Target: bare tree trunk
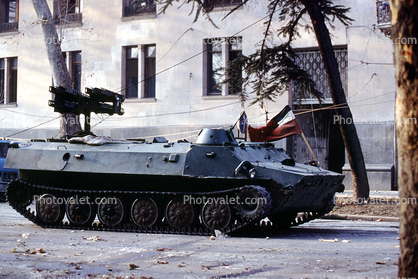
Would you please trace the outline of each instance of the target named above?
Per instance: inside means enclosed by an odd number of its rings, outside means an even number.
[[[318,1],[306,0],[300,0],[305,6],[311,19],[320,50],[322,56],[330,90],[334,105],[340,105],[336,110],[336,114],[340,119],[345,120],[339,122],[341,132],[352,172],[352,177],[354,193],[355,198],[369,199],[369,186],[363,154],[350,108],[348,106],[338,69],[338,65],[331,41],[328,28],[326,26],[325,21],[320,9]]]
[[[52,72],[55,85],[72,88],[72,82],[62,54],[61,45],[57,33],[52,15],[46,0],[32,0],[32,2],[39,21],[40,20],[45,43],[49,62]],[[75,134],[81,131],[81,126],[79,122],[79,116],[73,113],[63,113],[60,117],[60,138],[65,138],[69,135]]]
[[[418,17],[418,1],[409,1],[391,0],[392,22],[392,35],[395,43],[394,46],[397,84],[396,119],[398,158],[398,182],[400,198],[402,202],[400,206],[401,215],[400,224],[400,256],[398,277],[403,278],[418,278],[418,206],[416,201],[418,200],[418,128],[417,124],[418,114]]]

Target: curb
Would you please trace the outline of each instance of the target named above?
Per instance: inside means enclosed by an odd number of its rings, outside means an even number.
[[[391,222],[397,222],[401,221],[399,217],[395,217],[375,216],[355,215],[335,214],[329,214],[322,217],[320,218],[322,219],[341,220],[353,220],[358,221],[356,220],[367,221],[372,221]]]

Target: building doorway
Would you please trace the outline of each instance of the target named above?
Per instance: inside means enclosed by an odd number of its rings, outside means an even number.
[[[318,105],[295,105],[293,111],[298,122],[322,168],[330,170],[335,172],[342,173],[342,168],[345,162],[345,153],[344,144],[339,127],[338,122],[333,120],[335,113],[333,109],[325,109]],[[300,162],[312,161],[313,158],[308,148],[301,135],[296,135],[288,139],[288,151],[295,160],[295,161]]]

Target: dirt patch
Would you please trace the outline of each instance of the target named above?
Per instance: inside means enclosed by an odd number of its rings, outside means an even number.
[[[370,198],[368,201],[358,201],[351,197],[337,197],[336,200],[334,209],[329,214],[354,215],[379,216],[392,217],[399,217],[399,206],[397,198],[389,197]]]

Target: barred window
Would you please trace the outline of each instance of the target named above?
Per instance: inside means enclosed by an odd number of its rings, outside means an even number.
[[[316,50],[295,50],[296,54],[295,63],[309,74],[314,82],[317,90],[323,93],[324,98],[331,98],[329,87],[325,70],[323,64],[322,56],[319,50],[315,49]],[[347,48],[335,48],[334,51],[337,59],[339,71],[340,73],[344,91],[347,95],[348,85],[348,77],[347,73],[348,65],[348,61]],[[296,87],[293,83],[290,89],[291,90],[293,99],[295,100],[298,92]]]

